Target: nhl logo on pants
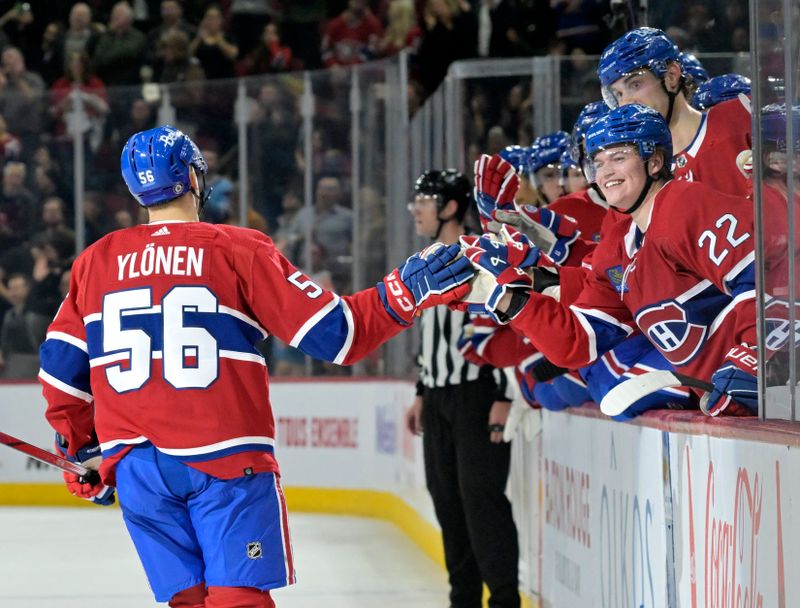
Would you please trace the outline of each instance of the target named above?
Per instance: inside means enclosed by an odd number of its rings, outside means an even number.
[[[262,558],[262,547],[261,542],[257,541],[247,543],[247,557],[250,559],[258,559]]]

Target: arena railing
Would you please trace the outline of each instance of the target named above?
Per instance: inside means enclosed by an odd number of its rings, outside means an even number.
[[[10,131],[22,141],[21,159],[30,167],[28,180],[39,202],[53,190],[39,173],[61,175],[54,189],[74,210],[76,252],[108,230],[140,220],[139,211],[119,177],[118,158],[126,138],[135,131],[169,121],[189,132],[220,168],[211,178],[215,192],[208,210],[209,218],[267,230],[293,262],[322,284],[344,293],[369,286],[425,242],[416,237],[406,206],[414,179],[426,168],[450,166],[470,174],[474,157],[512,143],[528,143],[535,135],[561,128],[569,130],[582,105],[599,97],[595,73],[597,58],[575,54],[565,57],[472,60],[453,63],[442,86],[418,108],[414,103],[406,55],[345,69],[266,75],[222,81],[207,81],[108,88],[103,95],[107,108],[96,102],[97,91],[74,90],[66,104],[58,104],[49,95],[26,105],[27,114],[39,113],[43,121],[25,121],[6,115]],[[770,331],[783,328],[788,337],[780,352],[762,372],[762,416],[795,418],[796,336],[784,329],[796,323],[794,276],[796,239],[788,239],[789,289],[782,302],[788,317],[783,325],[763,314],[766,303],[760,300],[760,346],[763,353]],[[794,44],[778,45],[792,19],[783,12],[783,30],[768,13],[754,11],[754,59],[759,69],[753,107],[796,95]],[[406,331],[367,361],[348,371],[316,363],[277,343],[265,350],[275,375],[387,375],[405,377],[413,374],[417,335]],[[699,56],[711,73],[750,72],[750,55],[715,54]],[[760,210],[762,163],[756,123],[754,165],[755,199]],[[41,123],[49,117],[49,128],[31,132],[18,125]],[[787,122],[787,141],[797,140],[792,121]],[[38,216],[32,219],[29,234],[40,230]],[[789,206],[786,220],[793,225],[795,211]],[[786,188],[793,196],[795,181],[787,178]],[[760,217],[762,227],[771,220]]]

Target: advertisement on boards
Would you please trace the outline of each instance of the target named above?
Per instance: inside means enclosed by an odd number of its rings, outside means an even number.
[[[800,553],[800,531],[795,513],[799,499],[796,472],[800,464],[800,450],[786,446],[733,439],[680,435],[671,435],[672,480],[676,523],[676,575],[680,608],[790,608],[799,604],[800,580],[794,574]]]
[[[543,528],[542,595],[551,606],[580,606],[586,608],[618,608],[623,605],[641,608],[661,608],[667,605],[667,521],[664,508],[664,453],[661,431],[579,416],[544,412],[543,475],[544,483]]]

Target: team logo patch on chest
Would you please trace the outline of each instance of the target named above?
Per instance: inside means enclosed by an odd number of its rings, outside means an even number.
[[[636,322],[648,338],[664,355],[672,364],[679,365],[687,363],[698,353],[705,340],[708,329],[707,327],[687,322],[686,311],[674,302],[668,302],[660,305],[645,308],[636,315]]]
[[[629,290],[628,286],[623,283],[624,275],[624,270],[622,264],[606,269],[606,274],[608,277],[616,292],[620,294],[628,292]]]

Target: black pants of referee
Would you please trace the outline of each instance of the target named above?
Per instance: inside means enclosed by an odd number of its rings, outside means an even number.
[[[493,608],[517,608],[521,605],[518,589],[518,540],[510,504],[504,493],[510,466],[510,443],[493,444],[489,441],[488,421],[495,390],[493,382],[482,379],[451,387],[426,389],[423,396],[422,421],[426,481],[443,535],[444,552],[451,590],[450,597],[451,608],[480,608],[482,604],[482,582],[486,583],[490,591],[489,606]]]

